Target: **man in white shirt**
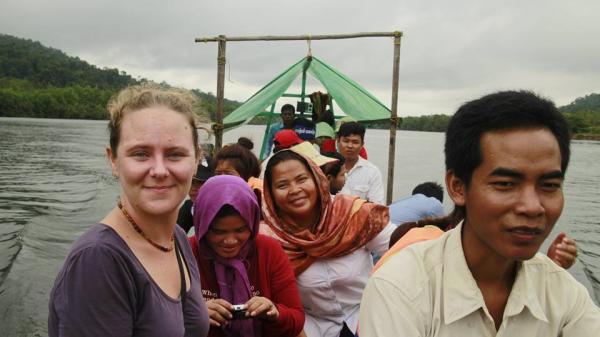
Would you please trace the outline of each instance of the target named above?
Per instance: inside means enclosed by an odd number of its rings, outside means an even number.
[[[357,196],[368,201],[380,204],[384,204],[384,193],[381,174],[378,168],[370,162],[358,156],[364,144],[365,127],[356,122],[346,122],[340,126],[339,130],[336,136],[338,150],[345,159],[345,167],[347,172],[345,185],[339,193]]]
[[[570,137],[567,123],[553,103],[530,92],[507,91],[492,94],[464,104],[451,119],[446,134],[446,184],[448,193],[454,201],[456,219],[462,219],[461,224],[438,239],[411,245],[390,258],[370,279],[363,294],[360,315],[360,336],[597,336],[600,329],[600,310],[592,301],[586,289],[567,272],[537,251],[560,216],[564,203],[562,186],[570,155]]]

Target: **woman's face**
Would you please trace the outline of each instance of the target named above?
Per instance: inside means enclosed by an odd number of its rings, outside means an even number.
[[[251,234],[250,230],[244,219],[240,215],[236,214],[215,219],[209,229],[205,236],[207,243],[215,253],[224,258],[232,258],[237,256],[242,248],[248,240]]]
[[[291,159],[279,163],[274,166],[272,170],[272,184],[271,189],[275,205],[277,206],[281,216],[287,217],[293,219],[298,223],[308,224],[317,220],[321,209],[318,207],[319,195],[318,189],[312,174],[306,166],[301,162],[297,160]]]
[[[122,120],[119,144],[115,155],[109,147],[106,152],[110,160],[113,174],[118,177],[122,188],[124,201],[132,206],[135,211],[153,215],[164,215],[171,212],[176,212],[189,190],[193,174],[195,173],[197,162],[191,127],[185,116],[168,108],[160,106],[155,106],[127,113]]]
[[[230,160],[219,160],[215,168],[215,175],[231,175],[241,177],[241,176],[233,164]]]

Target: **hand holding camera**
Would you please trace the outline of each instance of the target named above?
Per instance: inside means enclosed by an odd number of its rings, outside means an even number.
[[[272,303],[268,298],[257,296],[250,299],[246,304],[247,315],[261,319],[263,319],[274,322],[278,320],[279,316],[279,312],[275,304]]]
[[[270,321],[277,321],[279,317],[279,312],[276,306],[268,299],[264,297],[257,296],[253,297],[244,304],[239,304],[233,305],[222,299],[213,299],[206,302],[211,325],[219,327],[227,325],[231,319],[244,319],[253,318],[264,319]]]

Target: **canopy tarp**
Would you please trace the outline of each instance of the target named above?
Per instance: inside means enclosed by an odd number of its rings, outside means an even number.
[[[307,72],[316,78],[327,90],[329,94],[345,114],[354,118],[359,121],[368,121],[386,119],[390,118],[391,112],[387,107],[360,85],[337,70],[314,57],[305,57],[274,78],[271,82],[262,88],[243,104],[224,118],[224,125],[232,126],[243,122],[247,122],[270,106],[287,91],[293,82],[302,72],[304,67],[308,67]]]

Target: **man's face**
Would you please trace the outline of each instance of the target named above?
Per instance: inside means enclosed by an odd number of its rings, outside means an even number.
[[[468,187],[457,177],[448,172],[446,179],[449,192],[456,204],[466,208],[466,218],[463,230],[463,246],[468,262],[490,257],[502,261],[522,261],[532,258],[552,229],[561,214],[564,202],[562,189],[563,175],[561,168],[561,155],[557,140],[548,129],[511,129],[484,133],[481,138],[482,163],[474,170]]]
[[[338,138],[338,148],[341,155],[347,160],[352,161],[357,160],[360,152],[364,144],[359,134],[352,134],[348,136],[342,136]]]
[[[290,127],[292,126],[294,121],[295,113],[293,110],[286,110],[282,112],[281,113],[281,118],[283,123],[286,127]]]

